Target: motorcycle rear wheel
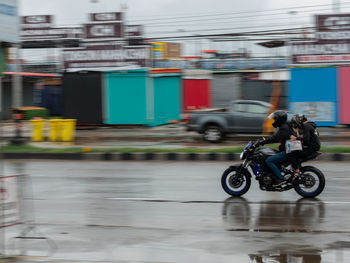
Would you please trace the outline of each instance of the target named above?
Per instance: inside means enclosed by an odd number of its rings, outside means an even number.
[[[294,188],[297,193],[303,197],[308,198],[312,198],[317,196],[322,193],[323,190],[325,186],[325,178],[322,172],[318,169],[312,166],[306,166],[301,168],[301,170],[302,174],[297,178],[295,180],[294,184]]]
[[[228,194],[232,196],[241,196],[246,193],[249,189],[251,185],[251,180],[249,172],[245,169],[240,167],[241,166],[232,166],[227,169],[224,172],[221,178],[221,184],[224,191]]]

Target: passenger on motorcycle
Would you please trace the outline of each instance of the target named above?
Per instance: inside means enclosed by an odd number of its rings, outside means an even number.
[[[292,136],[291,140],[301,140],[303,145],[302,151],[295,151],[288,154],[287,157],[295,171],[293,179],[294,179],[300,174],[299,165],[298,159],[304,158],[313,154],[320,150],[320,141],[318,136],[318,132],[316,128],[316,124],[314,122],[308,121],[304,114],[297,114],[292,117],[291,122],[292,128],[296,129],[296,137]]]
[[[285,150],[285,145],[286,141],[290,139],[296,135],[291,126],[287,121],[287,113],[281,110],[277,110],[271,114],[268,118],[275,120],[272,124],[276,129],[273,135],[266,139],[256,142],[256,146],[268,144],[273,143],[280,143],[279,152],[278,154],[268,157],[265,161],[267,165],[273,172],[277,176],[278,180],[276,182],[273,186],[278,186],[282,185],[285,181],[284,177],[281,174],[281,172],[277,165],[283,163],[287,161],[287,156]]]

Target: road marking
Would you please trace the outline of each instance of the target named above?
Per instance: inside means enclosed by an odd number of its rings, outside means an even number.
[[[165,199],[147,198],[136,198],[130,197],[132,198],[124,197],[106,197],[105,200],[111,200],[130,201],[134,201],[155,202],[167,202],[188,203],[234,203],[236,202],[228,201],[230,202],[225,201],[221,201],[201,200],[169,200]],[[350,204],[350,201],[327,201],[315,200],[309,199],[311,200],[304,200],[306,201],[301,204],[305,205],[309,204],[310,205],[319,203],[328,204]],[[294,201],[280,201],[276,202],[264,201],[254,202],[256,201],[252,201],[240,202],[242,203],[246,203],[251,205],[255,204],[266,204],[264,203],[274,204],[278,205],[279,204],[291,205],[296,204],[298,200]]]
[[[350,201],[325,201],[322,203],[327,204],[350,204]]]
[[[289,228],[283,228],[279,229],[275,228],[255,228],[257,229],[251,228],[234,228],[226,229],[227,231],[236,232],[262,232],[281,233],[305,233],[324,234],[349,234],[350,232],[350,231],[343,230],[345,231],[338,230],[340,231],[334,230],[319,230],[315,229],[315,230],[305,228],[295,227],[296,228],[291,227]]]
[[[120,197],[121,198],[116,197],[112,197],[108,198],[108,197],[103,199],[107,200],[111,200],[128,201],[134,201],[153,202],[163,202],[182,203],[225,203],[225,201],[219,201],[201,200],[170,200],[164,199],[146,198],[130,198],[124,197],[126,198]]]
[[[127,201],[133,201],[150,202],[175,202],[182,203],[180,202],[185,202],[187,201],[177,200],[166,200],[162,199],[146,198],[122,198],[114,197],[116,198],[110,197],[112,198],[103,198],[106,200],[110,200]]]
[[[108,197],[110,198],[105,198],[103,199],[112,200],[132,200],[147,201],[159,201],[160,199],[144,198],[136,198],[120,197]]]

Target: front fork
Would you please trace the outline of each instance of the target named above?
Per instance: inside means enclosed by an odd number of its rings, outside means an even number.
[[[250,160],[249,162],[246,158],[246,161],[245,159],[242,165],[243,168],[246,169],[247,169],[250,163]]]
[[[242,174],[243,172],[243,170],[248,170],[248,174],[249,174],[251,178],[251,174],[248,169],[250,162],[251,161],[245,160],[244,160],[243,164],[242,164],[238,167],[237,172],[238,174]]]

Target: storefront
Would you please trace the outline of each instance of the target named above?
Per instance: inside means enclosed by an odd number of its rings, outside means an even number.
[[[114,71],[104,73],[103,81],[104,99],[104,123],[118,125],[158,125],[170,123],[180,119],[181,110],[181,91],[180,70],[176,69],[155,70],[141,69],[136,70]]]

